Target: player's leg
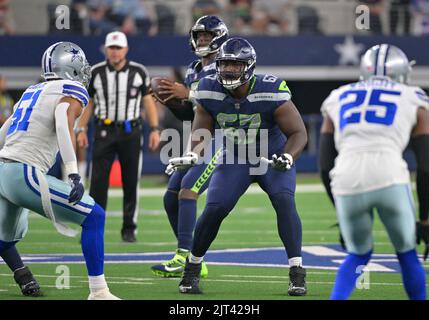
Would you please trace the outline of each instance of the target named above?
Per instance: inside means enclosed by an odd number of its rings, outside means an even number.
[[[257,176],[257,180],[262,189],[269,195],[272,204],[276,212],[278,232],[286,250],[289,261],[289,282],[288,295],[302,296],[306,294],[307,290],[305,282],[306,271],[303,267],[301,250],[302,246],[302,227],[300,218],[296,209],[295,200],[296,176],[295,166],[290,171],[282,172],[269,168],[265,175]]]
[[[372,206],[368,198],[368,192],[363,194],[339,196],[335,198],[336,204],[337,216],[341,232],[344,238],[345,243],[348,250],[348,255],[339,268],[336,277],[334,286],[331,295],[331,299],[336,300],[343,300],[348,298],[355,288],[357,278],[361,275],[358,271],[368,264],[371,257],[373,245],[372,232],[373,219]]]
[[[109,128],[107,130],[96,126],[91,165],[91,177],[89,194],[105,211],[107,204],[107,198],[109,183],[109,175],[115,156],[115,140],[107,138],[111,135],[116,134],[116,131]]]
[[[86,194],[75,206],[67,201],[71,188],[68,184],[53,177],[49,176],[44,176],[49,186],[49,194],[55,218],[58,222],[70,222],[82,226],[81,246],[85,260],[89,278],[90,296],[91,299],[114,299],[117,298],[110,293],[104,277],[104,234],[105,212],[101,206],[97,205],[91,197]],[[8,184],[14,187],[4,188],[1,191],[3,196],[11,202],[20,206],[31,210],[45,217],[47,216],[44,210],[41,198],[41,192],[45,192],[41,187],[35,168],[25,165],[17,163],[10,163],[6,169],[2,171],[8,178]],[[19,224],[26,230],[26,220]],[[13,240],[20,239],[20,237],[15,236]]]
[[[182,293],[202,293],[198,287],[201,270],[201,265],[204,257],[211,244],[216,237],[223,219],[228,215],[244,192],[245,192],[254,178],[249,175],[249,166],[245,165],[220,164],[216,168],[211,179],[207,197],[206,206],[203,212],[197,221],[194,233],[192,249],[187,261],[182,280],[179,285],[179,291]]]
[[[28,211],[16,205],[0,195],[0,255],[11,270],[13,272],[15,281],[18,285],[23,295],[36,297],[43,296],[40,286],[32,274],[29,268],[24,265],[18,252],[15,245],[20,239],[22,239],[27,231],[28,226],[27,219]]]
[[[401,268],[403,283],[406,291],[410,299],[415,300],[426,300],[426,288],[425,271],[418,257],[416,250],[416,237],[415,210],[412,196],[408,185],[396,185],[379,191],[372,196],[379,198],[379,204],[377,207],[381,220],[385,226],[396,251]]]
[[[177,240],[178,238],[178,231],[179,209],[179,201],[178,196],[180,189],[182,179],[188,171],[186,170],[182,170],[176,171],[169,178],[167,189],[163,198],[164,208],[167,214],[168,219]],[[172,259],[162,263],[154,265],[151,268],[152,272],[156,275],[164,277],[172,277],[181,276],[183,270],[186,257],[183,257],[181,252],[176,249],[176,253]]]
[[[130,242],[136,242],[135,234],[136,235],[139,206],[139,183],[141,174],[143,157],[141,147],[141,134],[140,127],[134,127],[132,132],[130,134],[120,133],[124,136],[118,142],[117,148],[119,160],[121,167],[123,190],[124,194],[123,203],[123,224],[121,232],[123,241]]]
[[[0,255],[4,261],[8,266],[13,273],[15,281],[19,286],[23,295],[36,297],[43,296],[43,292],[42,292],[39,284],[31,272],[28,266],[24,265],[15,245],[3,251]]]

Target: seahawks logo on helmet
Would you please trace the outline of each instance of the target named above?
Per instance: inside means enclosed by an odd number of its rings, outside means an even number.
[[[200,57],[204,57],[210,54],[217,52],[222,44],[225,42],[229,35],[228,29],[223,21],[216,16],[208,15],[202,17],[197,20],[193,26],[190,31],[190,41],[191,47],[195,54]],[[213,34],[213,38],[210,43],[206,46],[202,47],[197,45],[197,36],[198,32],[209,32]]]

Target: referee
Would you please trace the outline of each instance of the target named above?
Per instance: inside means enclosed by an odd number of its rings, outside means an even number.
[[[124,242],[136,242],[137,217],[139,208],[138,203],[139,198],[138,191],[142,165],[141,138],[142,127],[141,110],[141,102],[143,102],[151,130],[148,147],[152,152],[158,147],[160,138],[158,124],[158,117],[155,104],[149,91],[150,85],[150,79],[146,68],[142,65],[126,59],[128,48],[127,38],[124,33],[115,31],[106,35],[105,46],[107,60],[92,66],[92,78],[88,90],[91,99],[80,120],[77,129],[77,141],[80,148],[88,146],[87,127],[90,118],[94,113],[95,127],[92,161],[90,192],[95,201],[105,209],[107,205],[107,199],[110,169],[117,155],[121,165],[124,199],[123,197],[123,223],[121,233]]]

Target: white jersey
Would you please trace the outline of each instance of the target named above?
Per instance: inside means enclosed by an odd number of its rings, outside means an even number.
[[[332,192],[336,195],[345,195],[365,192],[397,184],[410,183],[408,166],[401,155],[408,144],[411,132],[417,121],[417,111],[420,106],[429,110],[429,99],[425,92],[418,87],[410,86],[380,78],[372,78],[372,79],[343,86],[333,91],[323,104],[321,110],[323,115],[328,115],[335,125],[335,145],[338,152],[334,169],[330,172]]]
[[[59,149],[56,134],[55,113],[55,109],[63,96],[70,96],[80,101],[84,107],[88,104],[89,98],[86,88],[78,82],[67,80],[53,80],[31,86],[25,91],[14,108],[14,112],[12,116],[12,122],[8,130],[4,146],[0,151],[0,158],[4,158],[14,160],[35,167],[45,173],[51,168],[55,161],[56,155]]]

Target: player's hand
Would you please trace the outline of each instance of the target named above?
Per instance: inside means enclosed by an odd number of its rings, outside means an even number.
[[[287,153],[281,154],[283,155],[277,156],[275,153],[272,157],[272,160],[269,160],[263,157],[262,156],[261,160],[269,165],[274,169],[281,171],[285,171],[290,170],[293,164],[293,159],[291,155]]]
[[[174,98],[181,99],[188,99],[189,95],[189,89],[187,88],[182,84],[177,82],[174,82],[164,79],[160,82],[159,88],[161,89],[158,94],[169,94],[169,96],[163,100],[166,102]]]
[[[79,147],[82,148],[87,148],[89,143],[88,142],[88,137],[86,132],[79,132],[77,136],[77,142]]]
[[[422,242],[422,239],[425,245],[424,258],[423,256],[424,261],[426,260],[429,254],[429,224],[427,223],[423,223],[420,221],[421,222],[417,222],[416,226],[417,238],[417,244],[420,244],[421,240]]]
[[[169,163],[166,168],[165,171],[165,173],[169,176],[173,174],[175,170],[173,165]]]
[[[149,146],[150,151],[154,151],[158,148],[160,141],[160,134],[158,130],[154,130],[156,131],[152,131],[149,136],[149,143],[148,148]]]
[[[84,187],[82,183],[81,182],[81,178],[79,174],[71,174],[67,177],[69,178],[69,183],[72,188],[68,198],[69,203],[73,203],[73,205],[76,205],[82,198],[84,194]]]
[[[198,156],[196,153],[192,152],[187,152],[184,157],[179,157],[173,158],[169,160],[169,163],[174,171],[179,170],[183,170],[187,169],[196,164],[198,160]]]

